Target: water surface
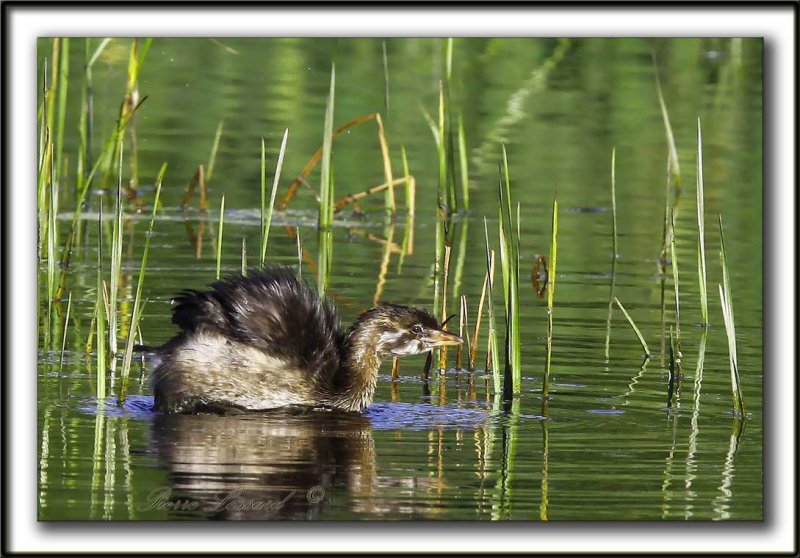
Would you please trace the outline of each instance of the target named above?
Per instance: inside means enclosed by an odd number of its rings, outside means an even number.
[[[460,294],[466,294],[473,324],[485,272],[484,216],[494,242],[497,228],[497,175],[502,142],[508,149],[513,200],[521,206],[523,394],[510,405],[496,400],[486,386],[484,325],[476,372],[450,370],[422,382],[423,356],[402,360],[399,383],[391,385],[388,362],[382,370],[374,403],[362,417],[313,411],[224,416],[164,416],[150,411],[149,362],[135,360],[129,401],[119,409],[113,396],[98,404],[95,392],[96,354],[84,355],[96,296],[98,193],[83,210],[87,225],[73,256],[67,286],[73,301],[66,337],[57,317],[49,341],[39,343],[39,518],[44,519],[688,519],[762,519],[761,41],[582,39],[563,44],[551,39],[456,39],[454,46],[452,102],[462,111],[470,157],[470,211],[455,216],[448,308],[456,312]],[[336,124],[373,112],[383,113],[395,175],[401,174],[400,146],[404,144],[417,186],[416,220],[384,217],[380,193],[336,215],[330,291],[346,324],[377,300],[432,306],[437,167],[435,143],[422,111],[435,115],[445,42],[431,39],[386,39],[389,85],[386,100],[382,40],[228,39],[236,55],[205,39],[155,39],[142,69],[139,90],[148,97],[136,120],[139,189],[148,212],[158,168],[168,162],[160,212],[153,233],[144,292],[147,302],[141,327],[144,342],[159,345],[176,332],[170,321],[170,297],[183,288],[200,288],[214,279],[219,199],[226,198],[222,266],[226,274],[240,269],[242,240],[246,238],[248,263],[255,263],[259,240],[260,137],[266,137],[270,174],[284,128],[290,128],[281,192],[320,145],[331,59],[337,56]],[[683,186],[676,222],[676,245],[681,277],[681,342],[684,376],[679,390],[668,403],[666,355],[662,351],[662,289],[667,297],[666,325],[673,324],[671,276],[663,282],[659,263],[665,194],[667,145],[656,94],[651,53],[655,51],[678,150]],[[315,284],[317,170],[285,211],[274,214],[268,260],[297,266],[297,243],[285,226],[297,227],[306,256],[301,274]],[[545,410],[540,399],[547,303],[536,295],[529,276],[537,255],[549,253],[550,205],[556,185],[561,209],[551,399]],[[383,171],[374,124],[355,127],[333,144],[336,197],[382,183]],[[114,123],[123,92],[130,41],[114,39],[94,67],[94,156]],[[721,277],[716,219],[724,215],[737,333],[739,363],[749,415],[743,429],[731,412],[728,351],[717,292]],[[697,117],[702,121],[711,327],[701,329],[696,267],[695,163]],[[607,324],[612,268],[610,161],[615,147],[619,242],[614,291],[638,323],[655,356],[644,363],[637,339],[618,310]],[[183,192],[198,164],[206,164],[217,124],[224,119],[224,129],[209,193],[210,212],[179,209]],[[123,256],[122,313],[129,314],[148,217],[132,215],[126,219],[126,248]],[[84,45],[73,39],[65,142],[69,168],[74,170]],[[63,187],[59,226],[62,242],[75,206],[70,179]],[[397,249],[411,230],[414,250],[401,258]],[[545,63],[561,47],[564,55],[550,67]],[[40,62],[49,54],[49,41],[41,41]],[[119,378],[110,378],[109,394],[117,394]],[[494,304],[503,306],[499,278]],[[697,371],[702,345],[705,365]]]

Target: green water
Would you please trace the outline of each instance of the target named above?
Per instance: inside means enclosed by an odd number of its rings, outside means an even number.
[[[41,296],[39,372],[39,519],[299,518],[304,519],[762,519],[762,76],[760,40],[581,39],[569,41],[560,59],[553,60],[559,41],[526,39],[458,39],[454,41],[451,103],[463,112],[470,162],[470,211],[454,218],[448,309],[456,313],[460,294],[467,294],[470,325],[474,322],[485,271],[484,216],[496,243],[498,166],[502,142],[508,149],[513,201],[521,203],[522,396],[508,406],[493,399],[484,370],[486,317],[475,372],[449,370],[422,383],[423,356],[403,359],[395,387],[386,362],[372,407],[362,416],[336,416],[325,413],[169,417],[152,413],[147,361],[134,360],[129,400],[120,410],[112,397],[102,409],[95,400],[95,358],[84,354],[96,295],[98,193],[94,192],[84,213],[87,224],[72,257],[66,290],[73,295],[70,319],[63,338],[63,304],[45,343],[46,301]],[[260,231],[260,137],[267,138],[269,185],[283,130],[290,129],[280,195],[320,145],[332,60],[336,59],[335,126],[373,111],[383,114],[395,177],[403,173],[399,147],[404,144],[417,186],[416,219],[384,218],[382,193],[363,199],[357,215],[349,207],[336,215],[330,291],[347,323],[377,300],[432,306],[437,172],[436,145],[422,110],[435,117],[446,44],[442,39],[387,39],[388,100],[382,40],[224,39],[236,54],[204,39],[155,39],[144,63],[138,91],[147,98],[134,121],[140,190],[148,214],[157,170],[168,163],[147,269],[142,339],[159,345],[176,332],[170,321],[170,297],[184,288],[200,288],[214,279],[218,209],[225,194],[222,273],[238,271],[245,237],[249,264],[256,263]],[[663,283],[659,264],[665,195],[667,146],[654,80],[651,52],[656,52],[682,171],[682,190],[676,221],[676,247],[680,268],[683,381],[668,408],[666,355],[662,354],[662,288],[667,295],[666,327],[673,323],[671,274]],[[296,266],[298,245],[285,226],[297,227],[306,255],[302,275],[315,284],[317,168],[286,210],[274,215],[267,259]],[[383,165],[373,122],[354,127],[333,143],[336,198],[383,183]],[[94,66],[92,158],[112,129],[124,90],[130,40],[113,40]],[[529,281],[537,254],[549,254],[550,206],[556,185],[561,209],[550,403],[543,414],[540,396],[545,350],[546,304]],[[718,213],[724,215],[741,376],[749,415],[743,429],[732,414],[727,342],[719,302]],[[72,40],[65,130],[66,180],[62,183],[58,232],[63,243],[73,210],[84,43]],[[695,200],[696,118],[702,120],[710,325],[706,334],[702,374],[696,373],[701,344]],[[638,339],[617,309],[606,328],[612,267],[610,163],[615,147],[619,243],[614,292],[637,322],[654,354],[644,365]],[[148,218],[131,212],[125,221],[121,310],[130,313]],[[224,129],[209,192],[209,214],[179,209],[183,192],[197,166],[207,162],[217,124],[224,119]],[[414,250],[401,258],[397,249],[411,230]],[[50,40],[40,42],[39,63],[50,57]],[[498,271],[494,305],[503,307]],[[117,394],[120,379],[112,377],[107,392]],[[47,264],[39,264],[42,289]]]

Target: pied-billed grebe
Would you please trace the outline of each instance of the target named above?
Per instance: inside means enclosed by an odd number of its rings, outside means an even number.
[[[188,412],[226,408],[263,410],[295,405],[327,407],[360,412],[372,402],[380,363],[387,357],[420,354],[438,346],[460,344],[463,339],[443,330],[437,320],[425,309],[391,304],[382,304],[363,313],[347,332],[341,329],[335,308],[286,268],[251,269],[246,275],[216,281],[207,292],[184,291],[175,299],[172,319],[183,331],[156,350],[161,358],[152,375],[156,411]]]

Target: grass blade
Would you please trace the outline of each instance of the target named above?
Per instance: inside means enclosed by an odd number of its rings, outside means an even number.
[[[318,290],[321,295],[325,294],[329,282],[332,252],[332,233],[331,228],[333,220],[334,184],[331,168],[331,160],[333,133],[333,121],[335,97],[335,64],[332,64],[329,94],[326,106],[321,166],[320,201],[318,224],[320,235],[318,269]]]
[[[212,178],[219,145],[224,125],[224,120],[221,119],[216,130],[207,166],[206,176],[206,180],[210,182]]]
[[[703,174],[702,139],[700,121],[698,117],[697,124],[697,187],[696,192],[697,208],[698,244],[698,276],[701,305],[701,312],[703,324],[705,326],[709,325],[708,308],[707,283],[704,232],[704,197]]]
[[[651,354],[646,342],[641,332],[633,320],[617,297],[614,297],[614,301],[620,309],[634,331],[643,349],[645,358],[650,358]]]
[[[504,293],[504,298],[506,310],[506,360],[503,391],[506,399],[518,396],[521,392],[521,353],[519,329],[519,293],[518,289],[519,277],[519,221],[515,227],[511,211],[510,182],[507,152],[504,144],[502,148],[503,162],[499,187],[499,209],[500,213],[499,226],[501,261],[501,270],[503,275]]]
[[[218,230],[216,253],[216,279],[220,279],[221,265],[222,244],[223,236],[224,218],[225,196],[223,195],[221,199]]]
[[[458,146],[460,169],[460,174],[462,190],[462,204],[465,211],[469,211],[469,183],[468,160],[468,155],[465,132],[463,120],[463,115],[459,112],[458,137]]]
[[[96,389],[96,394],[98,402],[104,401],[106,396],[106,380],[107,372],[106,349],[105,314],[103,301],[102,256],[103,235],[102,232],[102,197],[100,201],[98,216],[98,241],[96,295],[95,313],[97,354]]]
[[[68,300],[62,330],[63,334],[62,337],[62,341],[59,364],[59,374],[61,374],[63,370],[63,366],[65,350],[68,326],[71,309],[71,303],[72,293],[70,292],[68,296]]]
[[[247,268],[247,256],[246,241],[246,237],[244,236],[242,237],[241,256],[241,272],[243,276],[246,272]]]
[[[732,302],[731,297],[730,280],[725,249],[724,236],[721,214],[718,217],[720,233],[720,258],[723,275],[723,284],[719,285],[720,299],[728,344],[731,373],[731,382],[734,411],[742,417],[746,417],[746,409],[739,374],[737,352],[735,327]]]
[[[263,215],[264,193],[265,176],[264,172],[265,159],[264,142],[262,137],[262,241],[260,261],[262,267],[266,260],[266,253],[277,191],[284,159],[288,136],[288,127],[284,133],[279,152],[269,205],[265,219]]]
[[[553,328],[553,311],[557,272],[557,259],[558,247],[557,243],[558,231],[558,212],[557,191],[553,198],[551,225],[550,268],[548,273],[547,314],[546,349],[545,371],[543,381],[542,394],[543,406],[549,397],[549,384],[551,368]]]
[[[487,357],[486,372],[493,371],[494,392],[498,397],[501,392],[501,382],[500,373],[498,365],[498,349],[493,298],[493,292],[495,261],[495,252],[490,247],[488,232],[488,223],[484,216],[484,225],[486,252],[486,259],[487,275],[489,279],[488,283],[487,316],[488,320],[487,349]]]

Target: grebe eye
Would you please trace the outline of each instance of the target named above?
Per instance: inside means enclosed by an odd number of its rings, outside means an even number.
[[[421,335],[423,332],[423,328],[421,324],[415,324],[412,328],[412,332],[417,335]]]

